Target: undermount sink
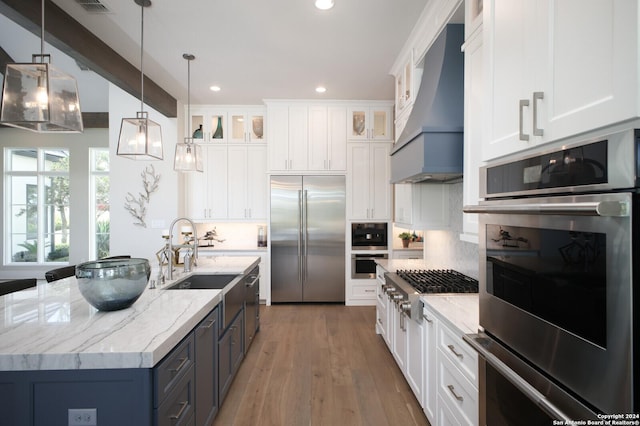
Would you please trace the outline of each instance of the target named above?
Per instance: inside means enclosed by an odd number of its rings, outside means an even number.
[[[229,274],[212,274],[208,275],[193,275],[184,279],[182,279],[166,289],[170,290],[199,289],[222,289],[240,275],[236,274],[233,275]]]

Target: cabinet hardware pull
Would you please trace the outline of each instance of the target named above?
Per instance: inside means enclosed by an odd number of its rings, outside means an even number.
[[[519,101],[519,139],[524,141],[528,141],[529,139],[529,135],[524,133],[523,127],[523,123],[524,107],[528,107],[529,105],[529,100],[527,99],[523,99]]]
[[[212,320],[210,320],[207,325],[204,325],[199,328],[203,329],[209,329],[215,324],[216,320],[214,319]]]
[[[168,370],[173,372],[177,373],[176,374],[183,369],[183,368],[187,363],[189,360],[188,356],[184,358],[182,358],[180,363],[177,368]]]
[[[425,320],[429,323],[433,323],[433,320],[431,319],[427,316],[423,314],[423,316],[422,314],[424,320]]]
[[[371,289],[370,289],[365,289],[366,294],[367,293],[371,293],[375,291]]]
[[[173,415],[169,415],[170,419],[176,420],[180,418],[181,418],[188,406],[188,401],[184,401],[179,403],[181,406],[181,407],[177,414]]]
[[[453,385],[447,385],[447,387],[451,393],[457,400],[462,402],[464,399],[463,397],[456,394],[455,389]]]
[[[463,358],[463,354],[459,353],[456,351],[454,346],[452,345],[448,345],[449,350],[455,355],[460,358]]]
[[[538,101],[544,99],[544,92],[534,92],[533,95],[533,134],[536,136],[543,136],[544,132],[543,128],[537,128],[538,122]]]
[[[378,319],[378,323],[382,324],[382,321],[379,317]]]

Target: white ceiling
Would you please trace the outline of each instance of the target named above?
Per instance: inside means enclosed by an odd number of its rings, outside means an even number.
[[[328,11],[316,10],[312,0],[153,0],[152,6],[144,9],[144,73],[179,100],[187,103],[187,62],[182,57],[183,53],[193,53],[197,58],[191,63],[191,104],[261,104],[263,99],[275,98],[292,99],[394,99],[394,83],[389,71],[428,0],[335,0],[336,6]],[[59,6],[135,66],[140,66],[140,38],[141,8],[132,0],[99,0],[109,9],[109,13],[88,13],[74,0],[52,0]],[[325,85],[328,91],[320,96],[314,90],[317,85]],[[211,92],[208,87],[215,84],[223,88],[219,93]]]

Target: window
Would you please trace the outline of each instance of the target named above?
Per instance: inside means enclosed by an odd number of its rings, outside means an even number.
[[[90,151],[90,168],[91,216],[94,220],[90,224],[93,241],[91,245],[91,257],[98,259],[108,256],[110,251],[110,241],[109,194],[110,185],[109,176],[109,149],[93,148]]]
[[[9,238],[5,239],[7,257],[6,261],[10,263],[29,262],[33,263],[68,262],[69,252],[70,211],[69,206],[69,151],[65,149],[38,149],[21,148],[17,149],[5,149],[5,186],[7,213],[5,227]]]

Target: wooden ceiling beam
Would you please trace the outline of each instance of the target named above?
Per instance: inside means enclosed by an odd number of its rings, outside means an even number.
[[[50,44],[65,53],[133,96],[139,99],[141,95],[140,90],[140,70],[131,64],[116,52],[50,0],[45,0],[45,40]],[[18,24],[40,37],[41,31],[41,0],[0,0],[0,12]],[[170,119],[177,117],[177,100],[145,75],[144,86],[144,102]]]

